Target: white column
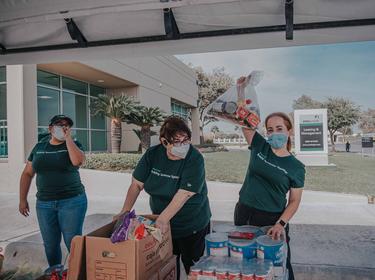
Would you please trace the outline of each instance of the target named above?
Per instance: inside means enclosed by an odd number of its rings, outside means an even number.
[[[24,139],[25,155],[25,159],[26,159],[34,146],[37,142],[38,133],[37,130],[38,123],[37,95],[37,68],[35,64],[31,65],[23,65],[24,80],[23,78],[24,89],[23,93],[24,99]]]
[[[37,118],[36,69],[36,65],[9,65],[6,70],[7,78],[7,112],[8,134],[8,161],[10,174],[9,175],[9,189],[17,191],[19,178],[22,169],[24,165],[26,156],[30,151],[32,147],[37,142]]]
[[[199,112],[198,108],[193,108],[191,111],[191,115],[192,133],[192,143],[195,145],[200,144],[200,130],[199,126],[200,122],[199,117]]]

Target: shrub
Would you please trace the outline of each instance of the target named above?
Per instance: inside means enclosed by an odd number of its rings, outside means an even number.
[[[141,154],[121,153],[117,154],[103,153],[97,154],[86,154],[86,160],[82,168],[91,169],[103,170],[110,171],[127,171],[131,170],[135,168],[142,155]]]
[[[204,143],[206,144],[195,145],[195,146],[200,152],[204,153],[208,153],[219,152],[228,151],[225,147],[225,146],[218,144],[214,144]]]

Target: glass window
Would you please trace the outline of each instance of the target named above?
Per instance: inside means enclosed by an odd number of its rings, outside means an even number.
[[[88,108],[87,101],[87,97],[82,96],[65,92],[63,92],[63,114],[67,115],[68,116],[72,119],[74,123],[74,127],[79,128],[87,128],[88,126],[88,120],[87,122],[88,117],[87,112]]]
[[[92,96],[96,97],[100,95],[101,94],[105,94],[105,89],[97,86],[91,85],[90,86],[90,96]]]
[[[62,113],[72,118],[74,124],[72,132],[73,138],[79,141],[83,146],[85,151],[89,151],[90,147],[92,151],[106,151],[107,147],[106,118],[97,116],[89,116],[90,112],[89,105],[89,96],[83,96],[88,95],[89,89],[92,96],[92,100],[101,94],[105,94],[107,89],[70,78],[40,70],[37,73],[38,83],[38,141],[45,141],[50,138],[48,130],[49,122],[52,116]],[[0,117],[7,114],[2,107],[6,105],[5,97],[2,93],[2,89],[0,86]],[[56,89],[52,89],[49,87],[56,87]]]
[[[5,120],[1,121],[0,119],[0,158],[5,157],[7,157],[8,153],[7,136],[7,124]]]
[[[50,120],[54,115],[59,114],[59,91],[38,86],[38,125],[41,126],[48,126]]]
[[[94,129],[105,129],[106,127],[106,122],[105,117],[97,116],[91,116],[91,128]]]
[[[174,115],[181,117],[185,119],[188,119],[190,113],[190,109],[186,106],[182,104],[178,104],[178,103],[172,101],[171,106],[173,116]]]
[[[6,82],[6,67],[4,66],[0,66],[0,82]]]
[[[72,135],[73,139],[77,141],[82,144],[84,151],[88,151],[89,150],[88,143],[88,131],[86,130],[78,130],[74,129],[73,131],[72,129]]]
[[[91,115],[91,128],[94,129],[105,129],[106,127],[106,121],[105,117],[100,116],[96,115]],[[91,105],[92,103],[94,99],[95,98],[91,98]]]
[[[66,77],[62,77],[62,85],[63,89],[66,89],[75,92],[83,94],[87,94],[88,90],[88,86],[87,83],[86,83],[69,78]]]
[[[50,134],[47,128],[38,128],[38,142],[42,142],[47,141],[50,139]]]
[[[7,85],[4,84],[0,85],[0,121],[2,120],[6,120],[7,118],[7,107],[6,90],[6,86]]]
[[[91,150],[94,151],[103,151],[107,150],[107,145],[106,140],[107,136],[105,131],[91,131]]]
[[[38,70],[37,73],[37,81],[39,84],[43,84],[59,88],[60,86],[60,79],[58,75],[40,70]]]

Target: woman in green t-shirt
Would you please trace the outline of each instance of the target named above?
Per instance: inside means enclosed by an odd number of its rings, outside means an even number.
[[[191,145],[191,132],[185,121],[178,117],[173,116],[166,119],[160,130],[160,144],[152,147],[147,150],[137,165],[133,173],[132,182],[128,190],[124,204],[120,213],[114,217],[115,220],[132,209],[140,193],[144,189],[150,196],[150,207],[153,214],[159,215],[155,225],[160,228],[162,232],[166,232],[171,227],[173,247],[173,252],[177,257],[177,274],[179,278],[180,262],[180,256],[187,274],[190,268],[204,253],[205,237],[209,232],[211,215],[207,193],[207,187],[205,177],[204,159],[200,152]]]
[[[293,272],[290,261],[289,234],[288,236],[289,227],[288,223],[296,212],[300,204],[305,177],[305,166],[290,153],[291,147],[292,124],[288,116],[280,111],[269,115],[265,120],[265,124],[267,133],[267,140],[254,130],[244,128],[243,133],[250,147],[251,153],[251,157],[245,179],[239,195],[239,201],[236,205],[234,219],[236,225],[272,226],[267,233],[275,239],[279,239],[285,230],[288,247],[287,263],[287,267],[289,271],[289,279],[294,279]],[[286,196],[289,192],[289,198],[287,202]]]
[[[41,233],[43,240],[45,252],[49,266],[45,274],[49,274],[54,270],[62,270],[61,235],[69,251],[72,238],[76,235],[82,235],[82,228],[87,207],[87,200],[83,184],[82,185],[78,169],[80,165],[84,162],[85,156],[80,143],[72,139],[71,134],[71,129],[73,122],[70,118],[64,115],[56,115],[50,120],[49,129],[49,135],[37,143],[30,154],[28,160],[21,176],[20,185],[20,194],[19,211],[23,216],[28,217],[30,212],[29,204],[27,198],[31,183],[34,176],[36,174],[37,197],[36,206],[36,212]]]

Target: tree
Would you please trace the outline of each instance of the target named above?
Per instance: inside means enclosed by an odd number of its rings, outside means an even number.
[[[359,125],[363,132],[364,133],[371,133],[375,132],[375,109],[372,109],[370,108],[366,111],[362,112],[361,117],[360,115]]]
[[[151,138],[152,134],[151,127],[156,126],[162,123],[166,117],[163,111],[157,107],[153,107],[137,106],[136,111],[129,116],[129,123],[134,124],[140,127],[139,135],[136,133],[140,140],[141,144],[142,150],[147,150],[150,146]]]
[[[98,115],[103,117],[107,117],[111,119],[111,153],[120,153],[121,142],[122,136],[122,132],[121,123],[126,122],[131,114],[135,112],[138,103],[134,101],[134,99],[123,94],[120,96],[115,96],[109,95],[103,94],[105,95],[99,95],[97,99],[93,100],[92,105],[91,103],[90,107],[92,111],[92,115]]]
[[[142,152],[142,143],[141,138],[142,140],[141,130],[139,129],[133,129],[133,131],[137,136],[140,142],[138,148],[138,152]],[[150,137],[157,135],[158,133],[152,130],[150,132]]]
[[[211,131],[213,134],[215,139],[217,133],[220,132],[220,128],[219,130],[218,126],[214,125],[215,126],[212,126]]]
[[[339,97],[329,97],[326,102],[323,103],[324,108],[327,108],[328,122],[328,128],[332,145],[332,151],[335,152],[335,148],[334,137],[335,132],[346,127],[350,127],[356,123],[359,119],[360,115],[360,108],[350,100]]]
[[[321,102],[314,100],[309,96],[305,95],[302,95],[302,96],[295,100],[294,99],[292,107],[294,110],[305,109],[319,109],[323,108],[323,104]]]
[[[347,141],[349,137],[347,136],[353,134],[353,131],[351,126],[346,126],[348,127],[344,127],[338,130],[340,132],[343,134],[344,139],[345,143]]]
[[[204,143],[203,132],[203,128],[208,124],[214,121],[217,121],[217,118],[209,117],[204,114],[204,110],[218,97],[222,94],[234,84],[234,80],[225,72],[224,68],[217,68],[212,71],[212,73],[205,73],[201,67],[196,67],[192,69],[196,72],[197,83],[198,87],[198,104],[200,123],[200,143]]]

